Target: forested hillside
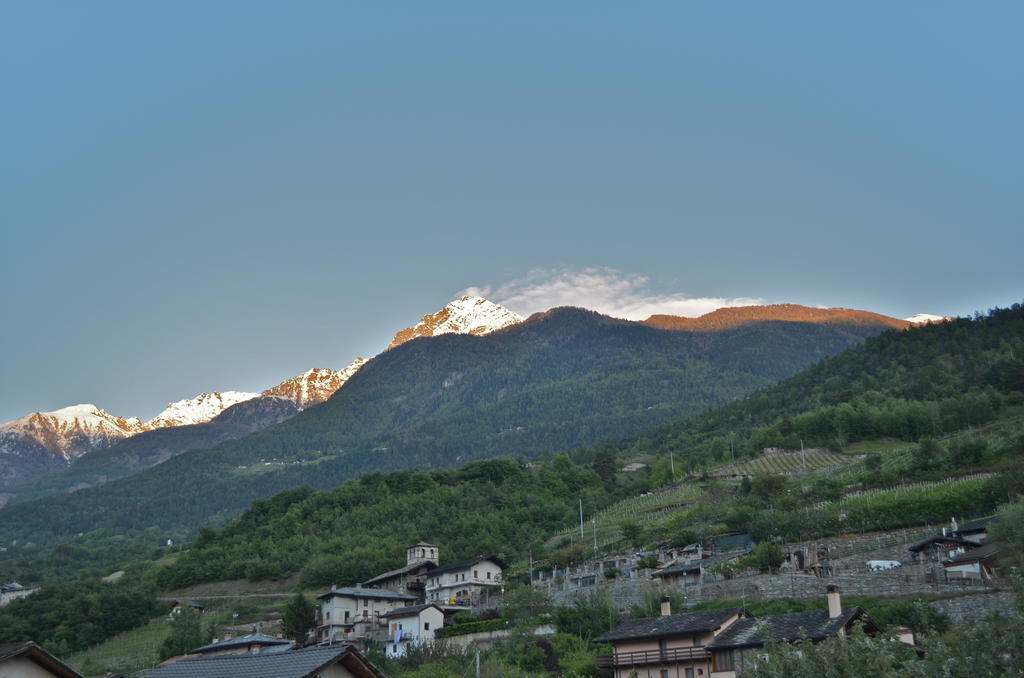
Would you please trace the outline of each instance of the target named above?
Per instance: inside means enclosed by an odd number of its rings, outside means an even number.
[[[840,449],[859,440],[886,438],[915,442],[925,436],[938,437],[992,420],[1004,405],[1021,401],[1024,390],[1024,307],[1019,304],[971,319],[964,318],[879,335],[850,350],[825,359],[795,376],[695,418],[681,421],[613,444],[593,446],[577,452],[586,459],[602,450],[630,454],[655,454],[684,449],[695,467],[754,455],[767,447],[799,449],[802,444]]]
[[[577,309],[556,309],[500,332],[481,337],[452,335],[414,340],[381,354],[365,366],[331,399],[284,422],[237,441],[225,442],[210,450],[188,452],[138,475],[64,496],[28,502],[0,510],[0,543],[9,544],[7,559],[39,558],[55,543],[68,542],[44,566],[51,571],[115,561],[126,547],[143,551],[171,539],[182,540],[201,524],[221,521],[259,499],[301,484],[327,489],[368,471],[453,466],[473,459],[505,455],[535,455],[635,433],[697,413],[793,373],[820,358],[856,344],[883,328],[869,325],[842,326],[768,321],[715,332],[681,332],[662,330]]]

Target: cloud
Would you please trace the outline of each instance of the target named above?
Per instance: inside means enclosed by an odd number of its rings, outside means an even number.
[[[495,286],[469,287],[462,291],[462,295],[483,296],[524,316],[559,306],[579,306],[615,317],[641,321],[654,314],[664,314],[695,317],[723,307],[763,304],[765,300],[757,298],[694,297],[683,293],[660,294],[652,291],[649,279],[645,276],[626,273],[610,268],[584,268],[586,269],[533,270],[523,278]]]

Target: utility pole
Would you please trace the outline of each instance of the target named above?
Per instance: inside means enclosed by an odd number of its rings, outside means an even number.
[[[670,449],[670,460],[671,474],[673,481],[675,480],[676,476],[674,466],[674,460],[673,453]]]
[[[806,458],[803,439],[801,439],[801,455],[803,471],[805,472],[807,471]]]
[[[475,674],[477,678],[481,677],[480,676],[480,651],[481,650],[477,649],[475,655]]]
[[[732,464],[735,465],[735,458],[733,441],[734,437],[734,433],[730,433],[730,449]]]
[[[597,549],[596,526],[596,517],[592,517],[592,523],[593,541],[594,551],[596,555]]]
[[[584,538],[584,522],[583,515],[582,498],[580,498],[579,501],[580,525],[581,542]]]

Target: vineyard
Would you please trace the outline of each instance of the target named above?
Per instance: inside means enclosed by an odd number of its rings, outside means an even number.
[[[595,533],[599,547],[613,543],[621,539],[621,524],[626,523],[634,523],[645,526],[665,520],[676,510],[696,502],[701,494],[700,488],[694,485],[685,484],[622,500],[592,516],[584,515],[585,531],[584,541],[592,544]],[[564,541],[579,540],[579,524],[574,524],[553,535],[547,542],[549,547]]]
[[[854,461],[858,458],[826,450],[815,450],[802,453],[798,452],[768,453],[747,461],[723,467],[712,473],[717,476],[756,475],[761,474],[788,474],[847,465]]]

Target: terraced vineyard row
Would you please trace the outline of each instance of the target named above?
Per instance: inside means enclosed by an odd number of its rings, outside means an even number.
[[[775,474],[791,473],[846,465],[851,463],[857,459],[837,452],[815,450],[804,453],[799,452],[766,454],[748,461],[723,467],[715,471],[714,475],[723,476],[740,475]]]

